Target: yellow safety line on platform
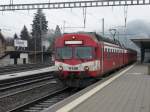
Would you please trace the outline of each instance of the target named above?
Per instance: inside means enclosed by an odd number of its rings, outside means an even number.
[[[56,111],[57,112],[68,112],[75,108],[76,107],[84,101],[86,100],[97,92],[99,91],[106,86],[119,77],[129,70],[135,66],[135,65],[136,64],[132,65],[117,75],[113,77],[101,84],[97,86],[91,90],[84,94],[79,97],[73,101],[67,104],[61,108]]]

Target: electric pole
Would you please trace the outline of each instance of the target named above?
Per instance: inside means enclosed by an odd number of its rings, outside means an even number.
[[[41,61],[43,65],[43,50],[42,37],[42,18],[40,16],[40,32],[41,44]]]
[[[102,34],[104,38],[104,18],[102,18]]]

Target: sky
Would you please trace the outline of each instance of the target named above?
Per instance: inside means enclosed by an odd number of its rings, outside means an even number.
[[[49,29],[55,29],[56,25],[59,25],[65,32],[80,31],[93,31],[100,32],[102,29],[102,18],[104,18],[105,24],[105,31],[106,31],[111,28],[114,28],[120,26],[124,26],[125,22],[124,21],[124,7],[116,6],[118,7],[101,7],[87,8],[87,12],[86,27],[85,29],[81,28],[67,28],[63,29],[64,23],[65,20],[65,27],[83,27],[83,10],[82,8],[74,9],[48,9],[42,10],[45,14],[48,21],[48,25]],[[34,15],[35,11],[37,10],[32,10],[30,11],[10,11],[0,12],[0,29],[2,29],[2,33],[7,36],[12,37],[16,32],[19,36],[19,34],[25,24],[30,32],[31,30],[31,26]],[[150,16],[149,11],[150,13],[150,7],[148,6],[128,6],[127,15],[127,22],[130,22],[136,20],[142,20],[148,22],[146,23],[150,23]],[[15,0],[12,2],[17,3],[37,3],[37,0]],[[0,0],[0,5],[5,4],[9,4],[11,0]],[[38,0],[38,4],[40,2],[55,2],[56,0]],[[77,0],[57,0],[57,3],[58,2],[75,1]]]

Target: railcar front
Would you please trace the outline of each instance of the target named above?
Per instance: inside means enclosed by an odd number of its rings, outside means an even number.
[[[88,79],[88,81],[92,79],[92,77],[95,77],[100,69],[100,61],[94,57],[97,57],[96,48],[97,50],[98,44],[90,35],[82,34],[66,34],[56,40],[55,45],[55,64],[58,69],[58,74],[59,78],[64,81],[67,85],[71,86],[75,86],[75,87],[80,85],[85,86],[85,84],[89,84],[87,82]],[[84,81],[86,82],[84,85]]]

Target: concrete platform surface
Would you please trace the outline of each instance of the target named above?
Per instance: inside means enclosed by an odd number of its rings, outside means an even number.
[[[51,67],[40,68],[36,70],[28,70],[24,72],[19,72],[5,75],[0,75],[0,81],[10,79],[21,77],[32,75],[37,74],[49,72],[56,71],[56,67],[54,66],[49,66]]]
[[[137,64],[129,68],[126,71],[122,72],[115,76],[121,75],[120,76],[113,79],[112,80],[113,77],[109,79],[109,83],[106,84],[107,81],[99,84],[91,90],[87,91],[87,93],[81,95],[75,98],[72,98],[75,100],[70,100],[70,102],[64,103],[64,105],[59,105],[63,103],[64,102],[59,103],[48,109],[44,112],[78,112],[150,112],[150,75],[148,75],[148,69],[147,65],[143,65]],[[100,89],[94,93],[92,90],[98,86],[102,85],[101,86],[101,88],[99,87]],[[87,97],[88,95],[88,91],[91,96]],[[104,85],[104,84],[106,85],[102,87],[103,84]]]

